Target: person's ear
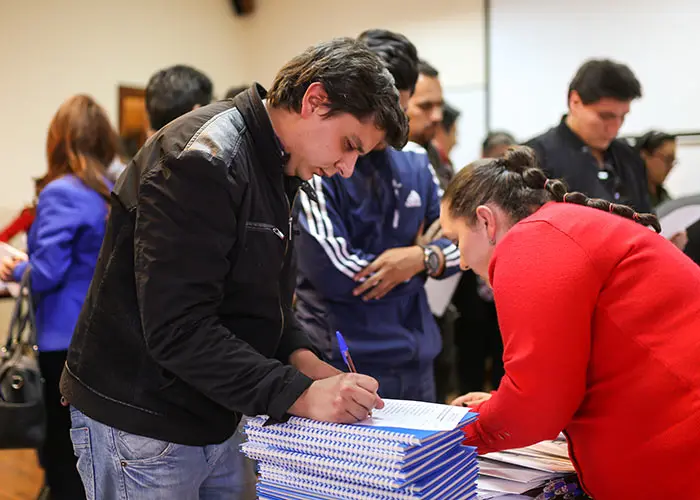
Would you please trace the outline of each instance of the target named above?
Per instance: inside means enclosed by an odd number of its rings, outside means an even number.
[[[323,86],[320,82],[313,82],[307,89],[302,99],[301,108],[301,114],[302,118],[308,118],[315,114],[319,113],[328,101],[328,96]]]
[[[493,210],[489,207],[485,205],[480,205],[476,210],[476,216],[477,226],[484,228],[488,239],[491,244],[495,244],[497,228],[496,216]]]
[[[577,107],[583,103],[579,94],[576,90],[572,90],[570,93],[568,101],[569,106],[570,110],[572,108]]]

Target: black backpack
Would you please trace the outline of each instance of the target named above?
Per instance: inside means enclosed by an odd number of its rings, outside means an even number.
[[[21,281],[19,293],[11,317],[6,345],[0,349],[0,449],[39,448],[45,437],[45,414],[43,381],[38,364],[36,342],[36,328],[33,305],[29,283],[30,269],[28,265]]]

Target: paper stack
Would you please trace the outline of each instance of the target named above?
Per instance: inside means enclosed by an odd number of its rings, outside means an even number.
[[[245,429],[248,439],[242,446],[244,454],[258,462],[259,471],[258,496],[262,500],[367,499],[475,499],[478,468],[475,448],[462,446],[463,434],[460,428],[476,419],[476,414],[464,408],[428,403],[384,399],[384,409],[374,410],[371,418],[355,425],[333,424],[293,417],[286,423],[266,425],[267,417],[259,416],[251,419]]]
[[[571,475],[575,470],[569,458],[566,440],[562,437],[553,441],[544,441],[528,447],[487,454],[479,458],[478,498],[483,500],[492,499],[505,499],[517,498],[510,495],[518,495],[538,489],[550,481]]]

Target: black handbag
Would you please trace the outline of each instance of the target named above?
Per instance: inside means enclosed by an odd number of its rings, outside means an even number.
[[[30,269],[28,265],[20,284],[20,291],[15,303],[10,322],[7,343],[0,350],[0,449],[39,448],[44,441],[46,421],[43,382],[38,363],[36,343],[36,325],[30,287]]]

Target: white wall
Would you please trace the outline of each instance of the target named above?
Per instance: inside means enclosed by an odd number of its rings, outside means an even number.
[[[213,79],[218,95],[239,81],[243,61],[238,26],[242,20],[236,18],[229,2],[225,0],[124,0],[117,1],[65,0],[3,1],[0,10],[0,64],[3,75],[0,79],[0,152],[0,224],[31,199],[33,192],[32,177],[45,173],[45,144],[47,128],[53,114],[64,99],[75,93],[89,93],[106,108],[116,127],[118,118],[118,88],[120,84],[143,86],[155,70],[176,63],[191,64],[207,73]]]
[[[554,125],[566,111],[568,85],[576,70],[584,60],[594,57],[608,57],[628,64],[636,74],[643,86],[644,97],[633,104],[626,123],[621,131],[622,135],[632,135],[654,128],[675,132],[700,130],[700,70],[694,62],[695,52],[700,43],[700,3],[695,0],[590,0],[584,3],[555,0],[492,0],[490,41],[491,51],[491,127],[509,129],[520,139],[526,139]],[[680,194],[690,191],[700,192],[700,164],[690,161],[694,156],[680,152],[681,162],[669,180],[671,191]]]

